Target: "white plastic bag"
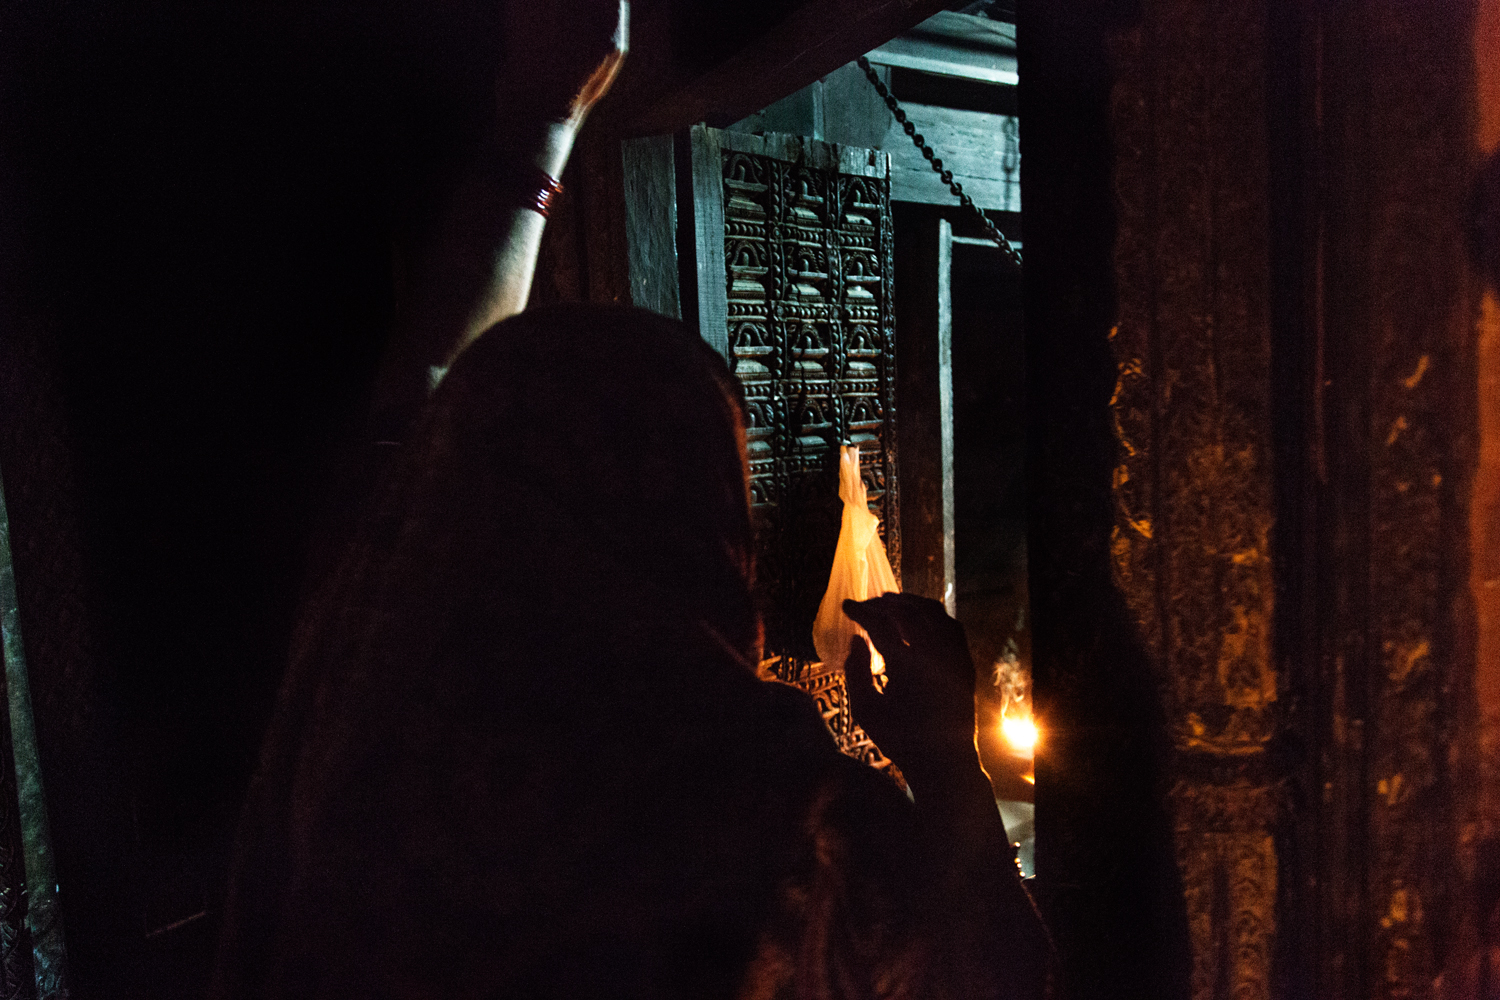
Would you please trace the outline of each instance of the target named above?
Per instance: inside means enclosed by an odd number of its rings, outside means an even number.
[[[826,666],[843,669],[853,635],[863,636],[870,649],[872,673],[879,674],[884,672],[883,659],[870,642],[867,633],[843,613],[842,602],[847,599],[859,601],[899,591],[884,546],[878,534],[879,518],[869,511],[865,486],[861,477],[858,446],[844,446],[840,451],[839,494],[843,502],[842,522],[827,590],[820,605],[813,627],[813,642],[819,657]]]

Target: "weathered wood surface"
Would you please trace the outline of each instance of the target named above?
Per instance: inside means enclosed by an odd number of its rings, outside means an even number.
[[[1474,609],[1468,591],[1470,485],[1478,456],[1475,355],[1478,300],[1464,257],[1472,172],[1473,6],[1449,1],[1412,8],[1396,0],[1373,0],[1358,7],[1358,18],[1321,11],[1319,201],[1324,228],[1318,299],[1321,381],[1314,386],[1322,432],[1313,469],[1320,519],[1315,563],[1320,607],[1319,662],[1307,665],[1307,687],[1316,700],[1321,772],[1309,787],[1321,788],[1317,869],[1349,873],[1317,902],[1326,936],[1312,956],[1320,995],[1335,998],[1437,997],[1478,995],[1461,985],[1461,969],[1478,958],[1486,914],[1475,913],[1471,893],[1484,868],[1495,865],[1493,833],[1477,823],[1478,756],[1475,695]]]
[[[1463,253],[1471,173],[1472,5],[1458,2],[1415,7],[1391,0],[1333,7],[1154,0],[1097,36],[1099,7],[1082,0],[1021,23],[1028,90],[1028,322],[1035,421],[1031,564],[1038,699],[1051,734],[1038,766],[1038,866],[1072,997],[1128,995],[1153,978],[1155,996],[1226,997],[1429,998],[1473,996],[1486,913],[1475,909],[1477,883],[1496,844],[1476,802],[1481,777],[1469,571],[1469,492],[1475,460],[1475,296]],[[1167,806],[1175,869],[1143,878],[1100,855],[1100,835],[1130,837],[1118,815],[1148,827]],[[1108,478],[1101,477],[1100,434],[1114,438]],[[1101,487],[1112,506],[1107,533],[1099,530]],[[1170,951],[1181,919],[1187,955]],[[1095,561],[1104,551],[1111,562],[1106,584]],[[1079,136],[1111,148],[1096,158]]]
[[[678,277],[676,180],[672,136],[656,136],[627,140],[622,143],[621,154],[623,165],[630,290],[633,304],[673,318],[682,318]]]
[[[701,336],[732,363],[727,327],[727,291],[725,279],[724,238],[725,225],[720,132],[695,125],[688,135],[677,137],[679,228],[679,274],[683,276],[683,301],[694,305],[683,310],[695,318]]]
[[[37,744],[29,674],[21,632],[7,511],[0,486],[0,636],[3,640],[4,689],[8,702],[8,754],[15,783],[16,799],[0,798],[0,810],[16,809],[15,829],[22,850],[19,856],[12,854],[0,875],[5,884],[0,892],[24,918],[26,935],[8,927],[4,932],[14,946],[29,935],[32,956],[6,954],[0,958],[9,979],[13,971],[34,971],[35,979],[18,992],[42,1000],[67,1000],[65,948],[55,863],[51,844],[48,811]],[[0,786],[9,778],[0,773]],[[24,875],[24,893],[18,881]]]
[[[852,63],[732,126],[733,133],[780,132],[883,150],[891,157],[892,198],[897,201],[944,205],[957,204],[956,199],[898,123],[859,68]],[[901,105],[917,131],[982,209],[1019,213],[1021,207],[1019,120],[1016,115],[972,108],[943,106],[899,97]],[[917,91],[933,100],[956,99],[991,107],[1014,107],[1013,88],[964,81],[928,83],[932,78],[922,77]],[[891,69],[876,65],[876,72],[890,85]],[[907,74],[901,79],[910,82],[922,74]]]
[[[911,31],[888,41],[868,54],[872,63],[939,75],[1012,86],[1018,83],[1015,24],[949,10],[937,13]]]
[[[898,430],[905,494],[902,507],[903,587],[907,592],[950,602],[955,592],[951,335],[951,224],[932,210],[915,206],[896,206],[896,305],[898,330],[898,398],[902,407]]]
[[[854,176],[884,178],[889,174],[889,156],[876,150],[857,148],[797,135],[774,133],[759,135],[740,132],[716,130],[721,149],[768,157],[790,163],[801,163],[812,169]]]
[[[784,133],[868,149],[880,149],[894,117],[857,64],[849,63],[798,91],[730,126],[727,131],[753,134]],[[877,73],[888,85],[890,73],[885,67],[875,67]]]
[[[1021,211],[1019,121],[1017,117],[913,103],[902,103],[907,116],[954,177],[982,209],[1017,212]],[[880,146],[891,154],[893,199],[934,204],[951,204],[955,198],[904,131],[893,119]]]
[[[1269,1000],[1277,921],[1278,857],[1272,833],[1279,816],[1280,776],[1267,751],[1279,728],[1282,688],[1272,653],[1274,593],[1271,535],[1275,518],[1273,485],[1268,152],[1264,133],[1243,126],[1265,115],[1264,6],[1158,1],[1147,5],[1141,23],[1117,39],[1118,74],[1113,104],[1119,220],[1115,265],[1118,312],[1112,342],[1119,372],[1112,401],[1119,451],[1113,483],[1118,512],[1112,540],[1115,578],[1134,616],[1164,700],[1171,753],[1167,771],[1176,850],[1192,950],[1191,995],[1196,1000],[1231,995],[1249,1000]]]
[[[713,16],[700,16],[697,34],[687,38],[682,22],[653,29],[646,46],[669,45],[667,58],[648,54],[630,80],[622,80],[631,93],[621,101],[621,126],[634,135],[668,133],[703,121],[722,127],[750,115],[842,66],[944,8],[940,0],[813,0],[799,5],[780,5],[764,12],[755,27],[747,31],[742,9],[727,7]]]

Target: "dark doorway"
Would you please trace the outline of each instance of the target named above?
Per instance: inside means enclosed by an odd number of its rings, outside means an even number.
[[[1007,811],[1007,827],[1031,825],[1030,810],[1017,807],[1032,802],[1031,759],[1024,737],[1031,714],[1030,694],[1031,656],[1027,589],[1024,343],[1020,272],[1005,261],[999,248],[983,238],[953,236],[950,261],[954,530],[956,615],[965,627],[979,675],[979,747],[999,800],[1018,804]],[[1012,829],[1012,840],[1027,841]],[[1008,734],[1001,717],[1011,719]]]

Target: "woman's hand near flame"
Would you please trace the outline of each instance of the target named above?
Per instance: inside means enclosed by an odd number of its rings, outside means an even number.
[[[856,636],[844,668],[853,717],[911,781],[918,835],[912,869],[920,886],[918,904],[929,935],[960,959],[955,968],[974,968],[976,982],[958,985],[958,995],[993,995],[993,985],[1002,983],[1007,997],[1042,997],[1051,946],[1035,908],[1025,890],[988,779],[980,764],[975,743],[974,668],[962,627],[935,601],[910,595],[890,594],[862,602],[845,601],[845,613],[866,630],[885,661],[888,680],[883,694],[874,687],[867,644]]]
[[[886,684],[883,693],[874,687],[868,647],[862,638],[855,637],[845,667],[852,715],[881,749],[897,763],[919,793],[922,786],[980,769],[975,742],[975,673],[962,626],[948,615],[940,602],[908,594],[889,594],[862,602],[845,601],[844,612],[867,631],[886,664]]]

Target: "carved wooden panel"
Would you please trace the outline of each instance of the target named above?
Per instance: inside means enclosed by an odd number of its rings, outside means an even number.
[[[727,355],[745,391],[752,500],[759,538],[759,581],[767,630],[767,651],[785,680],[796,680],[814,658],[809,629],[826,584],[841,517],[836,483],[839,445],[858,444],[871,510],[881,518],[881,531],[899,580],[900,548],[895,426],[895,358],[888,158],[884,154],[789,136],[762,136],[694,129],[696,174],[707,151],[716,170],[722,209],[723,309],[700,309],[700,321],[713,322],[722,314]],[[700,267],[700,295],[715,295]],[[706,191],[694,177],[699,198]]]
[[[788,664],[783,660],[773,658],[762,665],[768,677],[792,683],[813,697],[826,724],[844,753],[870,766],[883,771],[904,788],[904,778],[891,760],[884,755],[852,718],[843,671],[825,668],[821,663],[807,664]]]
[[[879,768],[891,766],[850,718],[842,674],[823,670],[811,643],[811,625],[827,583],[843,510],[837,494],[838,448],[851,443],[860,446],[862,476],[897,578],[900,574],[899,490],[896,469],[895,352],[889,158],[883,153],[785,135],[724,132],[699,126],[689,133],[690,178],[680,178],[679,191],[691,193],[690,221],[696,258],[681,270],[688,293],[685,312],[693,314],[692,293],[702,336],[723,351],[745,391],[751,495],[758,540],[757,587],[766,630],[765,674],[811,692],[844,751]]]

